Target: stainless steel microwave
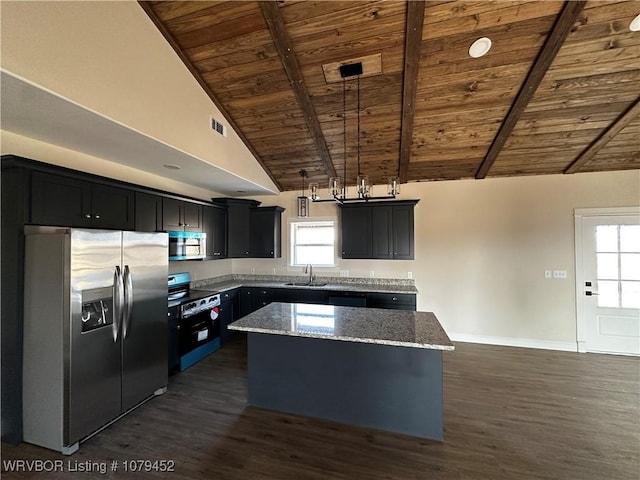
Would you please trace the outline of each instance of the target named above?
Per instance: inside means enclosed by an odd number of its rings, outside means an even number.
[[[169,261],[184,260],[197,260],[206,258],[206,233],[198,232],[168,231],[169,245]]]

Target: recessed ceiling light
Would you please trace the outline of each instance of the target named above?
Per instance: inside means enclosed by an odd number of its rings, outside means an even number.
[[[174,170],[178,170],[182,168],[178,165],[172,164],[164,164],[163,167],[167,169]]]
[[[473,42],[469,49],[469,55],[473,58],[478,58],[483,56],[491,49],[492,43],[490,39],[486,37],[482,37]]]
[[[639,14],[632,20],[629,26],[630,31],[640,31],[640,14]]]

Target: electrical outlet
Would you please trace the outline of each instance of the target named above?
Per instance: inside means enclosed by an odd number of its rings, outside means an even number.
[[[276,273],[276,268],[273,268],[272,270],[272,274],[275,275]]]
[[[374,277],[375,275],[375,274],[374,270],[370,270],[370,277]]]
[[[565,270],[553,270],[553,278],[558,279],[566,279],[567,277],[567,271]]]
[[[413,279],[413,276],[411,271],[410,271],[408,272],[407,273],[407,278],[409,279]]]
[[[251,273],[254,274],[255,274],[255,267],[252,267],[251,269]]]
[[[545,270],[544,271],[544,277],[547,279],[552,278],[552,270],[547,270],[549,269]]]
[[[347,270],[340,270],[340,277],[348,277],[349,275],[349,271]]]

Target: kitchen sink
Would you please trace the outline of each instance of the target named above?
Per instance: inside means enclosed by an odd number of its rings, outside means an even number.
[[[289,283],[285,283],[285,285],[290,286],[303,286],[318,287],[322,287],[327,285],[326,283],[322,283],[296,282],[287,282]]]

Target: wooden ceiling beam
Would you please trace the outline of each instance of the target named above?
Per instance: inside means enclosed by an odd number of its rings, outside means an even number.
[[[576,173],[587,163],[613,138],[640,114],[640,97],[639,97],[620,115],[592,142],[578,156],[564,171],[563,173],[567,174]]]
[[[258,2],[271,34],[275,47],[278,52],[297,100],[298,104],[301,109],[328,177],[333,177],[337,176],[321,127],[303,78],[299,64],[295,55],[294,48],[286,28],[278,2],[271,0]]]
[[[543,79],[585,5],[587,0],[580,0],[576,1],[566,0],[548,36],[513,102],[481,164],[476,173],[475,178],[480,179],[485,178],[537,89]]]
[[[279,191],[283,191],[282,186],[263,162],[260,156],[246,137],[222,103],[218,100],[209,86],[200,73],[177,43],[176,39],[153,9],[153,4],[147,1],[139,0],[138,3],[162,34],[191,73],[203,89],[238,136],[252,154],[275,185]]]
[[[406,183],[408,178],[408,169],[410,160],[413,135],[415,104],[417,92],[419,66],[421,51],[425,6],[425,1],[407,1],[407,11],[405,41],[405,52],[402,106],[401,127],[400,154],[399,160],[398,175],[400,183]]]

